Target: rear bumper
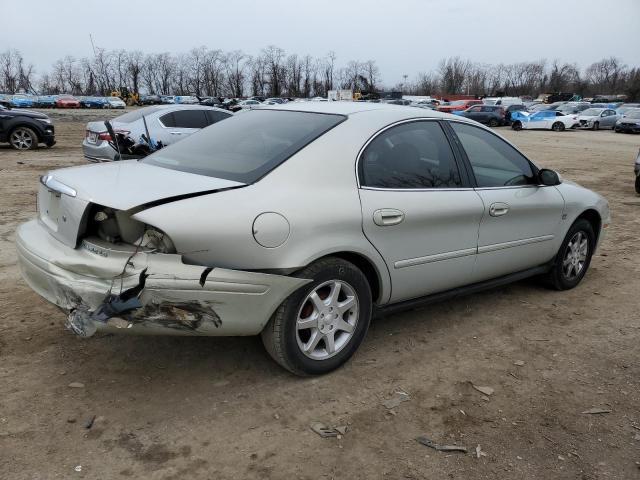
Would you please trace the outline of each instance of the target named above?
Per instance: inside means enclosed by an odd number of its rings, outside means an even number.
[[[92,144],[85,138],[82,143],[83,152],[85,157],[92,162],[102,162],[113,161],[117,153],[109,144],[107,141],[103,141],[99,144]]]
[[[615,126],[615,130],[618,132],[633,133],[640,133],[640,126],[636,125],[630,125],[620,124]]]
[[[291,277],[183,264],[180,255],[139,252],[133,256],[130,246],[108,248],[104,243],[84,241],[79,248],[73,249],[56,240],[36,219],[19,226],[16,233],[16,244],[19,264],[23,278],[34,291],[63,310],[93,312],[103,304],[110,290],[115,294],[138,285],[140,273],[146,269],[147,279],[138,296],[141,306],[119,316],[127,324],[127,328],[117,328],[122,322],[93,322],[99,331],[151,334],[218,336],[258,334],[283,300],[310,280]],[[129,258],[125,276],[118,277]]]

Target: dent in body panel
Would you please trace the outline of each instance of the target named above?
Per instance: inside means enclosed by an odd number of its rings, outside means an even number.
[[[25,280],[38,294],[68,312],[72,311],[81,330],[127,331],[131,333],[205,335],[254,335],[260,332],[278,306],[291,294],[311,280],[289,276],[184,264],[180,255],[138,251],[108,250],[104,256],[83,248],[72,249],[55,239],[36,220],[20,225],[16,233],[17,240],[18,262]],[[121,324],[126,322],[127,329],[113,329],[116,318]]]

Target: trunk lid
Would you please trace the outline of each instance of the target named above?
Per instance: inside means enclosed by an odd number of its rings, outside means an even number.
[[[38,213],[40,221],[46,226],[54,237],[66,244],[75,248],[86,226],[86,215],[92,203],[123,211],[159,202],[177,200],[194,195],[242,186],[245,184],[234,181],[171,170],[130,160],[73,167],[52,171],[43,178],[48,179],[47,185],[41,184],[38,194]]]

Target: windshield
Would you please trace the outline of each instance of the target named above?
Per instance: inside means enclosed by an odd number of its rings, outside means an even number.
[[[231,180],[249,184],[256,181],[320,136],[343,121],[347,117],[340,115],[290,111],[266,110],[253,110],[217,123],[167,148],[161,150],[141,160],[145,163],[181,171]]]
[[[636,119],[640,119],[640,109],[635,109],[628,111],[627,115],[626,113],[626,118]]]
[[[595,116],[600,115],[600,114],[603,110],[604,109],[591,108],[584,110],[582,113],[583,116]]]

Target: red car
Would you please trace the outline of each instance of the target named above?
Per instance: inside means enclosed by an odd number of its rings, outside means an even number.
[[[80,108],[80,104],[79,100],[74,97],[70,95],[65,95],[57,98],[55,104],[57,108]]]
[[[478,104],[482,104],[482,100],[477,100],[458,100],[450,102],[448,105],[442,105],[437,108],[437,110],[442,112],[449,113],[456,111],[463,111],[472,106]]]

